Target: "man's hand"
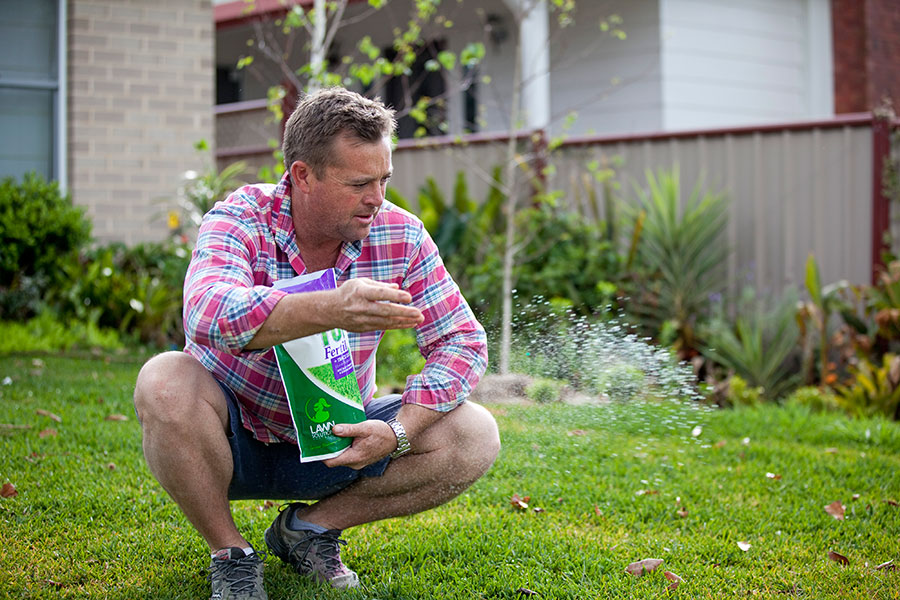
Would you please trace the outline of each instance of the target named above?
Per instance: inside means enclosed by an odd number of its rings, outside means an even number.
[[[337,328],[357,333],[381,330],[413,328],[421,324],[425,317],[417,307],[406,305],[413,300],[409,293],[400,289],[398,285],[379,282],[366,278],[348,280],[335,290],[329,290],[287,295],[279,301],[253,338],[243,349],[248,350],[267,348],[283,342]]]
[[[323,461],[327,467],[344,466],[359,470],[383,458],[396,449],[397,445],[397,439],[392,428],[385,421],[375,420],[367,420],[356,424],[337,424],[333,426],[332,431],[337,437],[350,437],[354,438],[351,446],[337,457]]]
[[[420,309],[406,305],[412,301],[411,295],[394,283],[389,284],[375,281],[367,278],[355,278],[344,283],[336,290],[340,300],[337,307],[339,313],[336,320],[344,330],[355,332],[364,332],[378,330],[412,328],[420,324],[424,319]]]

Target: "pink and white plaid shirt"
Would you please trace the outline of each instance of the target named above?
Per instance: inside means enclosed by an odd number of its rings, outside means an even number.
[[[268,443],[282,440],[297,442],[273,349],[244,351],[244,346],[251,340],[285,292],[272,288],[273,282],[307,272],[295,241],[291,210],[291,184],[288,174],[277,184],[260,184],[241,187],[205,215],[185,281],[184,300],[185,351],[199,360],[214,376],[232,389],[239,400],[243,425],[259,440]],[[344,243],[334,269],[338,284],[352,278],[365,277],[384,282],[395,282],[412,295],[412,304],[424,312],[424,322],[415,330],[418,347],[427,361],[422,373],[408,377],[402,401],[444,412],[453,409],[466,399],[487,367],[486,335],[443,264],[437,248],[419,219],[385,200],[371,228],[369,236],[360,242]],[[368,403],[375,394],[375,353],[383,331],[348,335],[363,402]]]

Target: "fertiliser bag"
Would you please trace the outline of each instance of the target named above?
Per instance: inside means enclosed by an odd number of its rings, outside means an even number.
[[[332,428],[336,423],[358,423],[366,419],[346,333],[341,329],[333,329],[322,333],[300,338],[275,346],[275,353],[288,401],[298,441],[302,462],[323,460],[337,456],[350,446],[353,438],[344,438],[333,435]],[[333,268],[320,271],[276,282],[275,287],[291,293],[336,289]]]

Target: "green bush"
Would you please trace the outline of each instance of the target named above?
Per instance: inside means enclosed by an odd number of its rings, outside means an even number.
[[[66,282],[55,290],[49,300],[62,321],[76,320],[115,330],[124,336],[159,347],[180,346],[184,341],[181,317],[183,283],[190,256],[186,246],[169,243],[150,243],[127,247],[119,242],[82,252],[76,260],[71,260],[59,266],[66,277]]]
[[[795,387],[801,379],[793,360],[798,352],[799,333],[796,321],[797,294],[795,290],[789,289],[775,306],[767,307],[764,299],[760,299],[752,288],[746,288],[736,306],[737,317],[733,321],[722,311],[699,329],[700,351],[708,360],[739,376],[752,387],[761,388],[763,397],[770,400],[777,399]]]
[[[91,239],[91,226],[80,208],[73,207],[70,198],[61,194],[57,182],[46,182],[38,175],[29,172],[19,184],[12,177],[0,180],[0,292],[0,319],[24,319],[34,315],[40,310],[41,300],[47,291],[64,279],[57,266],[68,260]]]
[[[386,331],[379,344],[376,356],[376,381],[380,392],[386,393],[390,390],[404,390],[408,376],[419,373],[424,366],[425,360],[420,353],[415,336],[415,330],[411,329]]]
[[[116,331],[98,328],[95,324],[89,322],[85,323],[74,321],[67,325],[59,321],[48,312],[44,313],[26,322],[0,322],[0,354],[17,354],[29,352],[51,352],[71,350],[75,348],[112,350],[121,348],[122,344]]]
[[[533,401],[539,403],[546,403],[557,402],[560,398],[562,383],[556,380],[544,378],[538,378],[528,385],[525,390],[526,396]]]
[[[806,408],[813,412],[829,412],[838,410],[840,408],[835,394],[828,388],[821,389],[813,386],[804,386],[797,389],[788,396],[785,401],[785,406],[801,406]]]
[[[708,312],[711,295],[722,292],[726,261],[729,251],[723,239],[727,222],[727,204],[724,195],[703,192],[698,181],[689,198],[683,201],[678,170],[646,173],[646,189],[637,187],[638,205],[630,210],[634,265],[632,299],[629,309],[644,333],[667,345],[672,344],[682,358],[689,358],[695,353],[697,344],[695,333],[698,323]],[[659,339],[662,331],[669,332],[665,339]]]

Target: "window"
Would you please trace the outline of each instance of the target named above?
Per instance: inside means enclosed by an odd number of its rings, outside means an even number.
[[[0,178],[11,176],[20,179],[26,172],[34,171],[48,179],[57,179],[64,188],[65,180],[65,69],[64,36],[66,1],[62,0],[0,0],[0,14],[4,15],[0,23]]]

